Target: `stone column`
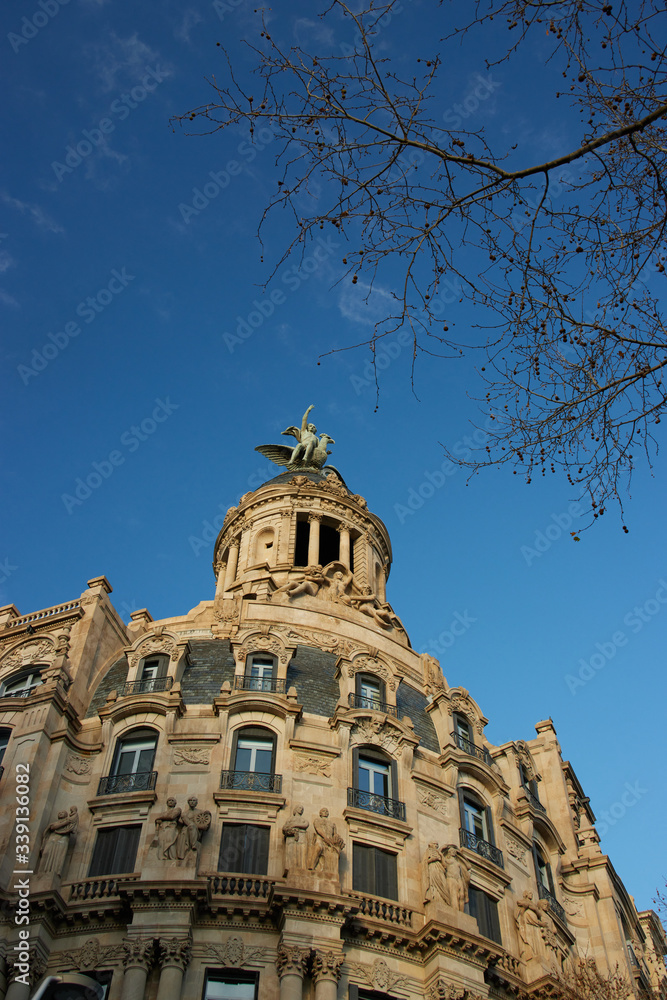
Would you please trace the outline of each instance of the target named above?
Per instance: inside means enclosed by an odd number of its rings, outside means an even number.
[[[343,963],[343,956],[333,951],[315,950],[313,961],[313,973],[312,977],[315,984],[315,1000],[336,1000],[338,983],[341,973],[341,967]]]
[[[123,964],[125,969],[122,987],[121,1000],[144,1000],[146,981],[153,957],[153,940],[146,938],[128,938],[123,941],[124,953]]]
[[[5,1000],[7,988],[7,978],[6,959],[4,953],[0,953],[0,1000]]]
[[[321,515],[317,514],[310,514],[308,518],[310,529],[309,533],[308,556],[307,562],[309,566],[319,565],[320,521],[321,523]]]
[[[280,981],[280,1000],[302,1000],[303,988],[303,980],[306,970],[306,966],[310,953],[310,948],[303,948],[297,945],[292,946],[279,944],[276,965]]]
[[[348,527],[341,524],[338,528],[340,539],[340,560],[349,570],[350,566],[350,532]]]
[[[175,938],[159,939],[159,954],[160,976],[157,1000],[180,1000],[182,984],[185,969],[191,958],[191,942],[189,938]]]
[[[15,980],[13,980],[9,986],[6,995],[6,1000],[29,1000],[31,992],[31,987]]]
[[[237,568],[240,544],[240,539],[236,538],[229,546],[223,591],[228,591],[233,584],[236,578],[236,572]]]

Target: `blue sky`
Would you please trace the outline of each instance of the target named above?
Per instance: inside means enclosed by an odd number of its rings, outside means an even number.
[[[286,260],[267,289],[262,287],[286,231],[280,216],[271,222],[263,264],[254,228],[278,177],[270,133],[252,144],[242,131],[190,138],[168,120],[209,99],[208,76],[222,72],[220,40],[242,61],[241,39],[257,37],[257,18],[250,0],[124,5],[108,0],[38,0],[2,10],[5,160],[0,181],[0,308],[3,319],[3,536],[0,549],[0,604],[15,603],[22,614],[76,597],[94,575],[107,575],[121,616],[146,606],[155,618],[180,614],[213,595],[212,542],[227,506],[277,471],[252,449],[276,441],[312,401],[317,427],[337,440],[331,460],[389,528],[395,553],[388,594],[416,649],[438,654],[449,684],[468,687],[490,720],[487,733],[492,743],[534,736],[533,723],[552,715],[563,748],[606,830],[602,843],[640,908],[648,907],[667,873],[659,832],[665,826],[664,673],[667,561],[663,544],[665,469],[637,473],[626,506],[628,536],[613,509],[575,544],[568,534],[582,525],[570,487],[555,475],[528,486],[507,468],[467,481],[462,471],[444,475],[442,446],[468,448],[476,411],[466,393],[477,385],[474,361],[419,360],[414,394],[410,386],[410,351],[395,334],[384,343],[378,409],[367,349],[328,353],[366,340],[392,294],[391,269],[366,304],[363,284],[340,283],[345,245],[341,237],[308,247],[304,261]],[[554,102],[539,44],[518,68],[499,67],[475,120],[536,158],[557,152],[571,135],[572,116],[564,102]],[[486,74],[483,57],[499,40],[489,36],[450,60],[441,81],[438,113],[453,115]],[[386,51],[443,33],[440,6],[406,0],[399,22],[381,39]],[[319,39],[311,4],[295,2],[274,23],[286,41]],[[476,321],[453,285],[452,316],[462,331]],[[351,41],[343,27],[325,40],[336,48]],[[628,783],[638,792],[635,806],[619,807]],[[89,495],[76,486],[94,473]]]

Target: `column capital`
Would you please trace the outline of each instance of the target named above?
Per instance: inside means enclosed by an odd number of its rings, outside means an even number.
[[[126,971],[130,968],[140,968],[147,972],[153,964],[154,960],[154,942],[152,938],[138,938],[126,938],[123,942],[123,965]]]
[[[280,978],[287,974],[296,974],[303,978],[306,972],[307,963],[310,956],[310,948],[304,948],[297,945],[289,946],[291,945],[280,944],[277,950],[276,967]]]
[[[161,967],[169,965],[176,966],[184,971],[191,959],[192,953],[192,943],[190,938],[183,938],[174,937],[170,938],[161,938],[158,943],[159,955],[159,963]]]
[[[341,974],[341,969],[344,959],[343,955],[330,950],[314,950],[313,955],[313,980],[316,984],[321,980],[326,980],[333,981],[337,983]]]
[[[318,522],[318,523],[322,521],[324,514],[316,512],[312,512],[308,514],[308,523]]]

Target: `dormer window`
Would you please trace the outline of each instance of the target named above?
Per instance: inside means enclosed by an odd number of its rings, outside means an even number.
[[[252,655],[248,660],[246,666],[246,689],[250,690],[267,691],[273,690],[273,683],[275,676],[276,669],[275,658],[267,654],[256,653]]]
[[[0,689],[0,697],[15,697],[19,698],[28,697],[36,688],[42,684],[41,670],[46,668],[46,664],[32,665],[28,670],[12,676],[3,683]]]
[[[456,741],[462,749],[469,749],[464,745],[460,744],[467,741],[470,745],[474,745],[473,732],[468,718],[460,712],[456,712],[453,717],[454,723],[454,730],[455,736],[459,738]]]
[[[378,710],[385,699],[384,683],[379,678],[373,675],[363,674],[357,674],[357,694],[359,698],[359,703],[357,707],[373,709]]]
[[[154,655],[145,657],[140,666],[136,681],[126,683],[123,694],[128,695],[136,695],[154,692],[164,692],[171,687],[173,678],[168,676],[169,658],[165,655]]]

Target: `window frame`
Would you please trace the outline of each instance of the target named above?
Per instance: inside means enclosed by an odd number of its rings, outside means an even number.
[[[270,856],[271,827],[257,823],[232,822],[223,822],[220,843],[217,872],[223,873],[252,876],[267,876]],[[263,843],[259,845],[258,856],[263,863],[258,866],[265,870],[257,871],[250,871],[251,866],[246,863],[245,850],[243,852],[243,857],[240,863],[244,866],[240,868],[221,867],[225,845],[226,830],[228,835],[233,830],[242,830],[262,831],[262,837]],[[227,849],[230,854],[232,845],[227,844]],[[246,832],[243,837],[248,837]]]
[[[465,739],[473,746],[475,746],[474,738],[473,727],[468,717],[463,713],[458,711],[453,713],[453,724],[454,732]]]
[[[477,921],[478,928],[480,935],[502,946],[502,938],[497,901],[490,896],[481,889],[471,885],[469,889],[469,898],[464,910]],[[484,933],[488,930],[492,933]]]
[[[124,775],[148,774],[153,773],[160,733],[150,727],[136,727],[117,738],[110,770],[109,777],[118,777]],[[149,735],[153,738],[153,751],[150,768],[142,772],[137,768],[138,760],[136,756],[133,770],[126,772],[119,771],[120,764],[124,749],[125,744],[138,743],[142,742],[148,743]],[[136,753],[140,754],[149,747],[138,747]]]
[[[496,845],[493,826],[493,820],[491,807],[482,799],[477,792],[472,789],[463,786],[459,786],[458,791],[461,828],[479,839],[484,841],[495,847]],[[466,799],[468,804],[477,810],[482,816],[483,826],[486,826],[486,836],[481,837],[473,830],[469,830],[466,820],[466,809],[465,811]]]
[[[139,681],[160,680],[168,676],[169,658],[163,654],[150,654],[143,658],[140,663],[137,679]],[[155,672],[149,676],[146,672],[148,667],[154,663],[156,664]]]
[[[88,871],[87,878],[100,878],[133,873],[135,869],[139,845],[143,828],[143,824],[123,824],[116,826],[102,827],[98,829]],[[99,868],[104,858],[97,856],[102,854],[103,846],[102,841],[114,833],[119,838],[121,831],[134,831],[136,838],[134,845],[134,855],[131,868],[121,867],[115,870],[115,864],[110,865],[114,870],[108,871],[100,871],[94,870],[96,861]],[[113,847],[114,861],[119,850],[119,846],[117,842]],[[127,845],[123,845],[123,850],[129,854]]]
[[[352,848],[352,886],[354,892],[395,902],[399,902],[398,883],[398,853],[385,850],[374,845],[353,841]],[[387,869],[383,872],[378,873],[378,862],[384,856]],[[368,880],[367,876],[371,869],[368,863],[371,855],[373,859],[372,868],[372,879]],[[382,888],[386,888],[390,891],[384,894],[377,890],[379,881]],[[393,868],[390,872],[388,859],[393,859]],[[392,884],[382,885],[382,877],[387,877],[387,882]],[[362,860],[365,852],[366,858]],[[372,882],[372,886],[366,884]]]
[[[276,771],[277,741],[277,736],[273,731],[265,727],[257,726],[241,726],[233,732],[231,759],[231,771],[235,772],[267,774],[275,775]],[[271,740],[271,767],[269,771],[258,771],[255,769],[249,771],[237,767],[238,745],[240,739],[246,739],[251,740],[254,735],[257,741],[263,738],[267,743]]]
[[[230,968],[215,969],[205,968],[204,981],[202,993],[202,1000],[211,1000],[208,991],[208,984],[212,981],[218,981],[225,985],[241,985],[245,983],[249,985],[254,985],[254,996],[247,1000],[257,1000],[258,996],[259,980],[259,973],[244,970],[236,968]],[[224,998],[214,998],[214,1000],[224,1000]],[[235,979],[236,983],[231,981]],[[227,980],[226,984],[223,980]]]
[[[0,768],[1,766],[10,741],[12,733],[12,729],[8,727],[0,727]]]
[[[398,770],[396,760],[373,746],[354,747],[352,754],[352,787],[357,791],[367,791],[360,787],[360,758],[366,759],[370,762],[375,762],[387,768],[388,774],[388,786],[389,794],[383,797],[396,801],[400,801],[398,790]],[[381,794],[374,792],[369,792],[369,794]]]
[[[38,664],[31,664],[24,668],[8,676],[2,683],[0,687],[0,697],[28,697],[39,687],[44,683],[41,676],[43,670],[48,668],[48,664],[42,663]],[[31,681],[35,676],[37,679],[36,683],[31,683],[16,687],[13,691],[7,691],[8,686],[12,686],[20,680],[27,681]],[[21,695],[21,691],[27,691],[27,694]]]
[[[246,659],[243,676],[245,690],[253,690],[264,692],[273,690],[274,683],[277,679],[278,665],[278,661],[276,656],[268,652],[256,651],[249,655]],[[264,671],[256,677],[253,676],[252,671],[255,665],[255,661],[260,659],[268,661],[260,665],[263,667],[270,667],[270,672]]]
[[[533,860],[538,889],[540,885],[549,892],[554,899],[556,898],[553,876],[550,862],[548,858],[548,854],[537,841],[533,841],[532,850]],[[546,872],[547,882],[545,883],[541,876],[542,869]]]
[[[365,708],[373,710],[374,706],[379,706],[387,703],[385,682],[382,678],[371,672],[358,672],[355,676],[355,693],[359,702],[355,707],[360,708]],[[364,684],[368,684],[369,680],[378,690],[378,696],[376,700],[365,695],[362,689]],[[368,704],[362,704],[362,701],[368,701]]]

